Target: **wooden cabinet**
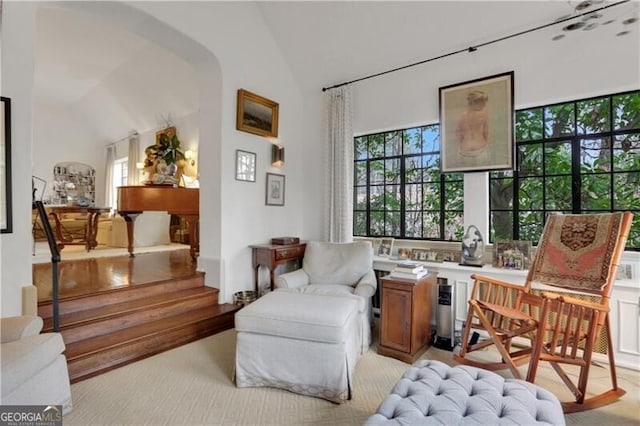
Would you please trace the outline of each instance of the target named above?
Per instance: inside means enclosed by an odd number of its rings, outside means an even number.
[[[264,266],[268,268],[270,272],[270,289],[274,291],[274,272],[277,266],[289,262],[293,261],[297,262],[298,267],[302,267],[302,259],[304,255],[306,247],[306,243],[302,242],[297,244],[283,245],[264,244],[258,245],[251,245],[252,251],[252,266],[254,270],[254,275],[255,291],[259,293],[259,267]]]
[[[432,295],[433,289],[436,285],[436,274],[431,273],[417,281],[385,277],[381,278],[380,342],[378,348],[379,354],[396,358],[408,363],[412,363],[429,347],[431,340],[431,317]]]

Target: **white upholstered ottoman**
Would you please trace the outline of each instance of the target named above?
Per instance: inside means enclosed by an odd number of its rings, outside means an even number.
[[[384,425],[493,425],[498,424],[543,425],[566,425],[561,404],[555,395],[529,382],[513,379],[506,379],[493,372],[469,366],[461,366],[451,367],[439,361],[429,360],[420,360],[406,371],[391,393],[379,406],[377,412],[366,421],[365,426]]]
[[[358,301],[354,298],[312,294],[276,290],[267,294],[238,311],[235,317],[235,326],[237,333],[235,381],[238,387],[274,387],[305,395],[317,397],[338,403],[351,398],[352,376],[355,365],[360,355]]]

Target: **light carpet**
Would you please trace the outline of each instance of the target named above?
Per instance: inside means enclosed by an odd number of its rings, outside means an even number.
[[[235,355],[236,331],[232,329],[72,385],[73,411],[63,419],[66,425],[131,425],[135,424],[168,425],[360,425],[377,410],[378,405],[389,393],[409,365],[398,360],[378,355],[374,344],[356,365],[353,398],[340,406],[321,399],[297,395],[283,390],[268,388],[236,388],[232,380]],[[603,425],[640,424],[640,372],[618,368],[619,383],[628,392],[620,401],[600,409],[567,415],[567,424],[598,424]],[[550,368],[542,367],[538,375],[538,384],[554,392],[563,386]],[[431,348],[421,358],[438,359],[454,366],[451,352]],[[607,381],[595,378],[606,377],[606,369],[593,368],[590,383],[596,388]]]
[[[83,245],[70,245],[65,247],[60,251],[61,261],[76,260],[103,257],[110,257],[128,255],[128,248],[112,247],[104,245],[100,245],[88,252]],[[142,247],[134,247],[134,254],[176,250],[190,247],[189,245],[177,243],[170,243],[161,245]],[[37,242],[35,248],[35,253],[32,257],[32,264],[45,263],[51,262],[51,255],[47,242]]]

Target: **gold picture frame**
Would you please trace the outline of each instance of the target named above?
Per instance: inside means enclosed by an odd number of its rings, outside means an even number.
[[[177,131],[175,126],[170,126],[156,132],[155,137],[156,135],[156,145],[160,145],[160,140],[162,135],[166,135],[169,140],[170,140],[175,136]]]
[[[513,169],[514,159],[513,141],[514,93],[514,71],[439,88],[439,100],[441,139],[441,172],[458,172],[509,169]]]
[[[237,93],[237,117],[236,128],[238,130],[266,137],[271,137],[276,138],[278,134],[279,103],[273,101],[256,94],[240,88]]]

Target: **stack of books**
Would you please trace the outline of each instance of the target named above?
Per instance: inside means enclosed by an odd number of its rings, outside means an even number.
[[[423,264],[415,262],[402,262],[397,264],[390,274],[390,278],[396,278],[417,280],[427,275],[428,271]]]

